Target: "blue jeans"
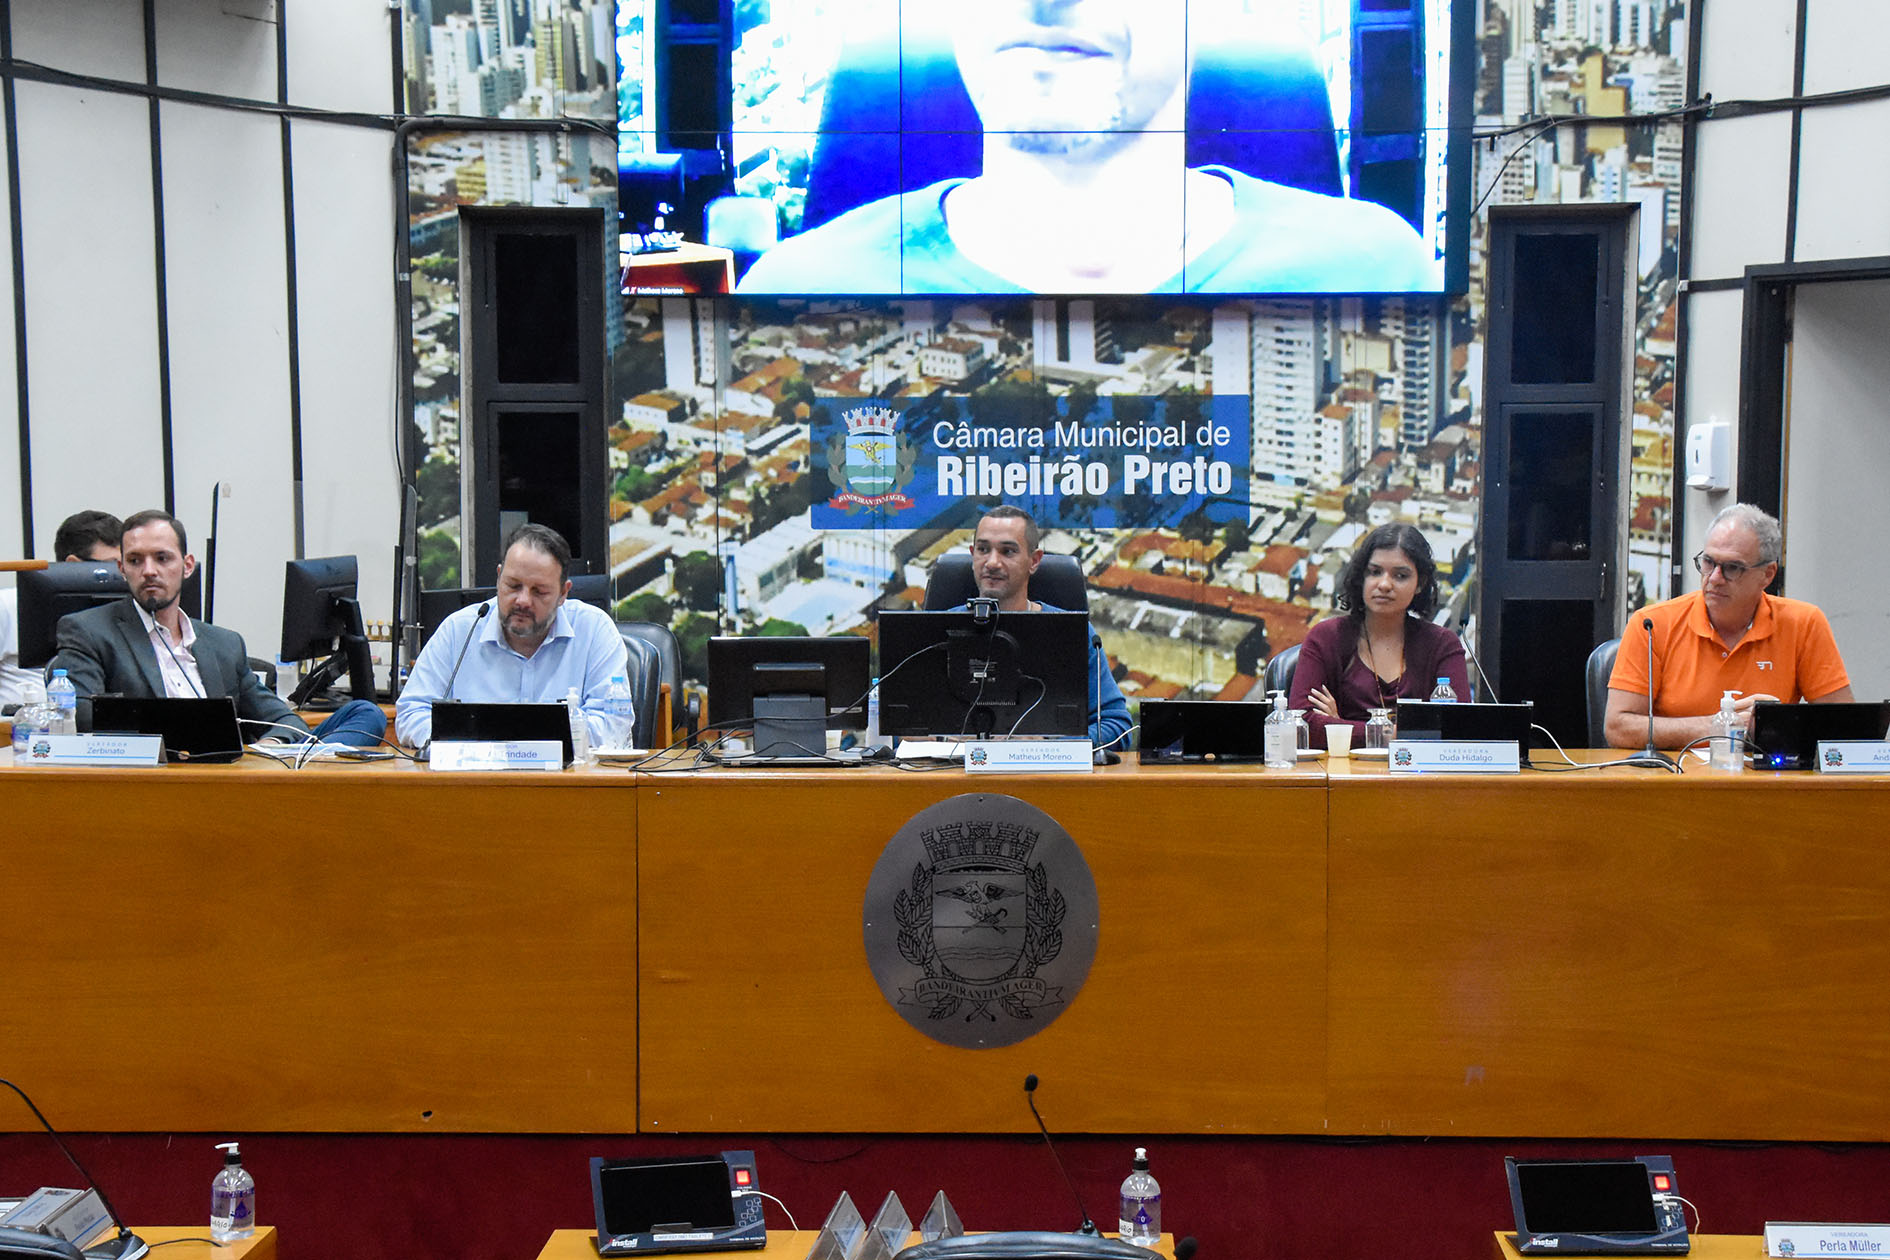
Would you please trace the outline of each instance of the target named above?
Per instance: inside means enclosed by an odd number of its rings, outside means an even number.
[[[334,712],[314,730],[314,737],[319,741],[359,747],[374,747],[379,745],[387,729],[387,719],[379,706],[368,701],[356,699],[348,702]]]

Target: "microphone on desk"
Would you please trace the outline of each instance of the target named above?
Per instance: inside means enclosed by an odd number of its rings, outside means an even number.
[[[1198,1249],[1198,1241],[1192,1236],[1188,1236],[1179,1240],[1175,1245],[1174,1254],[1175,1260],[1192,1260]]]
[[[115,1237],[82,1252],[90,1260],[137,1260],[149,1251],[149,1246],[125,1225],[110,1201],[103,1186],[88,1172],[30,1097],[14,1082],[0,1077],[0,1083],[19,1096],[88,1186],[98,1195],[100,1205],[117,1229]],[[42,1246],[48,1241],[47,1236],[30,1231],[11,1231],[0,1229],[0,1233],[19,1233],[27,1236],[17,1240],[0,1239],[0,1249],[10,1240],[25,1244],[36,1242]]]
[[[1100,1232],[1087,1210],[1078,1190],[1056,1150],[1052,1139],[1034,1101],[1034,1094],[1039,1082],[1035,1073],[1026,1075],[1024,1086],[1027,1102],[1056,1165],[1063,1177],[1081,1216],[1081,1225],[1076,1233],[1089,1236],[1099,1236]]]
[[[492,605],[489,601],[480,604],[450,674],[441,699],[450,701],[453,697],[453,690],[457,675],[465,657],[483,619],[490,613]]]
[[[1650,617],[1643,617],[1641,624],[1647,636],[1647,715],[1648,735],[1646,747],[1635,759],[1651,761],[1669,769],[1677,769],[1677,763],[1657,749],[1654,724],[1654,659],[1653,636],[1654,624]]]

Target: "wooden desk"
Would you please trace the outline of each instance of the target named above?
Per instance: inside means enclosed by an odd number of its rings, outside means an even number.
[[[1692,1235],[1689,1260],[1750,1260],[1766,1256],[1763,1235]],[[1523,1255],[1510,1243],[1511,1231],[1497,1231],[1494,1236],[1496,1257],[1500,1260],[1524,1260]]]
[[[537,1260],[598,1260],[595,1228],[555,1230],[539,1255]],[[818,1231],[769,1231],[766,1246],[757,1251],[700,1253],[734,1257],[760,1255],[783,1260],[803,1260],[818,1237]],[[1163,1233],[1158,1247],[1149,1254],[1173,1258],[1173,1235]],[[919,1241],[916,1232],[912,1237],[913,1244]]]
[[[192,1226],[133,1226],[133,1232],[152,1247],[163,1246],[162,1251],[152,1253],[166,1260],[277,1260],[276,1228],[272,1226],[259,1226],[250,1238],[219,1245],[210,1243],[207,1225]]]

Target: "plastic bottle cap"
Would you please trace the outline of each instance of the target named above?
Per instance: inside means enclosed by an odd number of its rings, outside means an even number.
[[[1145,1148],[1135,1148],[1135,1154],[1132,1164],[1133,1171],[1148,1171],[1149,1163]]]

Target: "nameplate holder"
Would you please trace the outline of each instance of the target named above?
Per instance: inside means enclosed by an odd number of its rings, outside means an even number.
[[[1800,1222],[1767,1222],[1764,1227],[1765,1247],[1767,1256],[1805,1258],[1890,1256],[1890,1224],[1843,1224]]]
[[[431,744],[428,765],[434,771],[558,771],[563,769],[563,752],[561,743],[556,741],[444,741]]]
[[[1874,741],[1818,741],[1816,766],[1820,773],[1847,774],[1879,774],[1890,773],[1890,741],[1878,740]]]
[[[1393,773],[1520,773],[1520,750],[1516,741],[1450,740],[1393,740],[1390,746],[1387,766]]]
[[[65,766],[155,766],[164,762],[163,739],[157,735],[123,734],[78,734],[74,735],[38,735],[29,746],[25,764]]]
[[[1021,773],[1090,772],[1094,766],[1092,745],[1085,739],[1012,739],[1008,740],[969,741],[964,746],[965,769],[969,773]]]

